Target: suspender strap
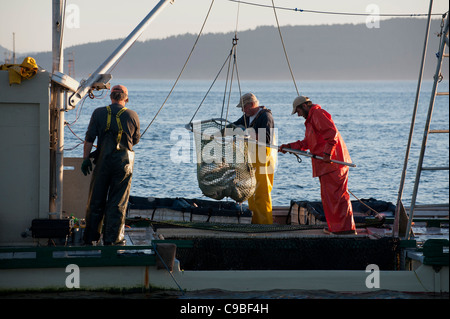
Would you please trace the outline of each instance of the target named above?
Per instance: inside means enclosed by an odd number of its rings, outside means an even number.
[[[112,107],[108,106],[106,107],[108,112],[107,121],[107,125],[105,131],[105,132],[109,130],[111,122],[111,108]]]
[[[117,141],[118,147],[123,133],[123,130],[120,119],[121,114],[127,110],[127,109],[128,108],[124,107],[117,113],[116,118],[117,123],[119,130],[117,140]]]
[[[118,133],[117,140],[117,149],[119,149],[119,146],[123,132],[123,128],[120,120],[120,116],[128,109],[125,107],[119,110],[119,111],[116,115],[116,119],[119,131]],[[112,113],[111,108],[110,106],[106,106],[108,114],[107,119],[107,123],[106,127],[105,132],[109,130],[110,129]]]

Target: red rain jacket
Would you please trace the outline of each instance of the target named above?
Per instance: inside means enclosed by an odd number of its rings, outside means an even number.
[[[305,151],[309,149],[312,154],[322,157],[326,153],[331,154],[331,159],[346,162],[352,162],[344,141],[334,123],[330,114],[321,108],[321,106],[317,104],[313,104],[306,119],[305,124],[306,128],[304,140],[290,143],[291,148]],[[340,170],[344,171],[349,169],[347,166],[334,163],[327,163],[318,159],[312,158],[313,177],[317,177],[333,171]]]

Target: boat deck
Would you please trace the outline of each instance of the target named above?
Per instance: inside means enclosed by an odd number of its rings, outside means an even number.
[[[380,227],[373,227],[362,224],[357,224],[357,235],[342,235],[326,234],[323,230],[327,224],[316,219],[312,220],[310,216],[306,217],[310,225],[297,225],[297,216],[289,216],[289,207],[275,206],[273,209],[274,225],[233,224],[176,222],[167,221],[154,223],[147,218],[142,219],[147,227],[133,227],[133,224],[138,224],[140,219],[133,221],[131,227],[127,228],[128,243],[132,245],[150,245],[152,239],[163,239],[170,240],[204,238],[286,238],[357,238],[361,239],[366,238],[375,240],[381,238],[392,237],[392,225],[394,221],[394,216],[388,212],[381,213],[386,219],[384,224]],[[419,242],[434,238],[449,238],[449,205],[435,205],[428,207],[421,208],[415,211],[415,221],[412,227],[414,234],[413,239]],[[293,222],[293,225],[286,225],[286,222]]]
[[[9,249],[0,247],[1,289],[41,289],[51,287],[63,287],[67,277],[66,266],[74,264],[83,268],[83,283],[85,289],[95,289],[109,287],[159,287],[190,290],[209,289],[226,289],[230,291],[288,289],[323,289],[341,291],[364,291],[368,289],[365,285],[367,265],[376,264],[383,273],[384,279],[383,289],[406,291],[448,291],[448,246],[436,263],[419,250],[420,242],[413,240],[414,246],[403,247],[401,241],[392,237],[389,223],[380,227],[357,227],[357,235],[330,235],[323,232],[323,225],[268,225],[256,227],[250,224],[220,225],[209,223],[186,224],[148,221],[144,223],[133,220],[127,227],[125,233],[127,246],[84,247],[69,241],[65,245],[52,247],[40,246]],[[414,225],[415,238],[449,238],[448,217],[446,223],[441,223],[441,227],[428,227],[423,221]],[[161,248],[175,245],[175,259],[164,259]],[[398,263],[401,252],[406,250],[406,269],[415,271],[395,271],[404,267]],[[173,270],[170,274],[158,265],[159,259],[169,266],[172,260]],[[437,277],[433,268],[421,266],[433,262],[443,269]],[[199,228],[200,224],[207,224],[209,229]],[[341,276],[347,276],[343,284]],[[179,285],[175,284],[174,277]]]

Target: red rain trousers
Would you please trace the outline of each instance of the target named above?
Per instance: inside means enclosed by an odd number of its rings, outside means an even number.
[[[346,166],[334,163],[327,163],[321,160],[312,158],[313,177],[319,177],[321,188],[321,198],[328,227],[330,232],[338,232],[342,231],[355,230],[355,226],[350,198],[348,194],[348,167]],[[352,162],[346,146],[329,113],[322,109],[320,105],[314,104],[311,108],[305,123],[306,127],[304,140],[289,144],[291,148],[305,151],[309,149],[312,154],[322,156],[326,153],[331,154],[331,159],[346,162]]]

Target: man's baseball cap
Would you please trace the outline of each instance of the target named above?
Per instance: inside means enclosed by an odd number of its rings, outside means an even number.
[[[293,110],[291,114],[292,115],[296,113],[296,108],[302,104],[307,102],[311,100],[308,97],[304,96],[299,96],[295,98],[293,102]]]
[[[236,107],[241,108],[247,104],[250,103],[259,103],[258,99],[256,97],[253,93],[247,93],[241,96],[239,104],[236,105]]]
[[[122,85],[115,85],[111,90],[111,92],[116,92],[125,93],[128,97],[128,91],[126,87]]]

